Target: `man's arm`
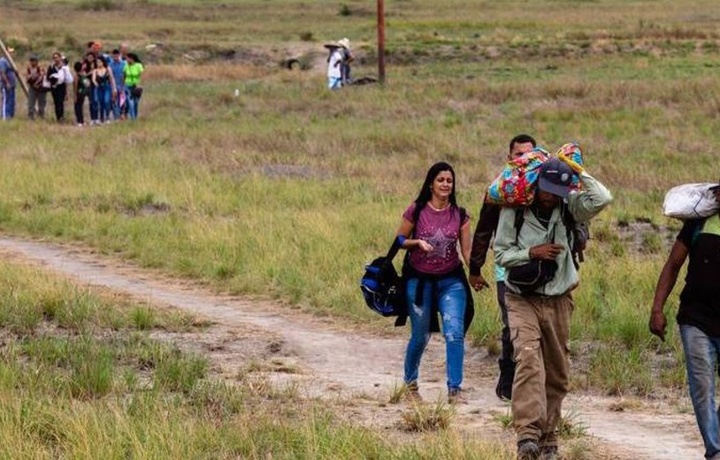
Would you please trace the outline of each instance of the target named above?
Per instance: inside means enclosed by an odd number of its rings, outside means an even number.
[[[499,218],[501,207],[496,204],[485,202],[481,208],[478,222],[476,226],[472,242],[472,249],[470,258],[469,271],[471,276],[476,276],[481,275],[481,269],[484,265],[493,235],[498,225]]]
[[[665,303],[675,284],[679,273],[688,255],[689,251],[688,247],[679,239],[675,241],[670,254],[661,272],[656,286],[653,304],[651,312],[649,325],[651,333],[657,336],[664,341],[665,334],[667,323],[666,317],[663,310]]]
[[[613,198],[609,190],[600,182],[586,172],[581,172],[579,177],[583,187],[582,191],[578,193],[571,193],[568,199],[568,207],[571,213],[577,222],[586,222],[598,214],[603,209],[612,202]]]

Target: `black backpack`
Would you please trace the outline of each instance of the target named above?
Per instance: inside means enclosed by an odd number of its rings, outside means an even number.
[[[378,257],[365,267],[365,272],[360,283],[361,292],[366,303],[369,308],[385,317],[398,316],[406,311],[406,304],[402,280],[395,269],[392,262],[400,247],[396,238],[386,256]]]

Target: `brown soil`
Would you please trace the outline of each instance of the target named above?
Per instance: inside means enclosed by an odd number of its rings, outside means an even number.
[[[158,307],[179,309],[210,321],[212,325],[205,331],[171,336],[180,345],[206,354],[212,360],[214,373],[230,378],[252,370],[273,376],[273,381],[281,385],[290,382],[299,386],[300,394],[325,399],[343,417],[399,439],[413,437],[397,429],[405,406],[388,404],[392,391],[401,382],[406,330],[388,336],[353,330],[328,318],[318,318],[290,310],[270,301],[218,295],[198,285],[169,278],[94,254],[82,248],[60,247],[40,242],[32,242],[6,236],[0,239],[0,252],[3,256],[41,265],[75,282],[128,295]],[[677,405],[644,400],[629,404],[621,399],[574,392],[566,400],[565,411],[572,415],[572,422],[586,426],[594,452],[593,458],[609,460],[665,459],[670,460],[703,458],[702,442],[696,428],[692,412],[683,397]],[[501,427],[495,416],[509,413],[507,405],[496,398],[494,391],[496,364],[484,349],[469,347],[467,351],[465,384],[467,404],[459,405],[451,427],[474,439],[500,440],[512,446],[513,435]],[[421,393],[426,401],[445,400],[444,347],[441,340],[435,336],[428,348],[421,370]],[[170,338],[170,334],[156,333],[158,337]]]

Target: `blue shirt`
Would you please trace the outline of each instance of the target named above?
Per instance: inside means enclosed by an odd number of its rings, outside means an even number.
[[[0,57],[0,72],[6,75],[11,85],[15,85],[16,79],[15,73],[13,69],[8,60],[4,57]],[[0,80],[0,82],[4,82],[4,80]]]
[[[115,60],[111,59],[108,65],[113,75],[115,82],[116,88],[121,89],[125,88],[124,81],[124,71],[127,64],[126,61],[121,60],[117,63]]]

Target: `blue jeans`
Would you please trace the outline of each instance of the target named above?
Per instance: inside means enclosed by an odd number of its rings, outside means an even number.
[[[135,119],[138,117],[139,101],[140,99],[132,95],[132,90],[135,87],[127,87],[126,91],[127,95],[127,99],[126,103],[128,108],[128,115],[130,119]]]
[[[715,401],[715,373],[720,347],[720,338],[713,338],[708,336],[697,327],[686,325],[681,325],[680,330],[685,356],[690,396],[692,401],[697,422],[706,449],[705,457],[709,459],[720,452],[720,427],[718,415],[718,408]]]
[[[342,78],[332,77],[328,77],[328,88],[332,90],[340,89],[342,86]]]
[[[447,277],[436,282],[436,294],[438,301],[438,308],[442,321],[442,329],[446,344],[446,353],[447,385],[449,390],[460,388],[463,377],[464,343],[464,319],[466,303],[466,291],[462,280],[457,277]],[[407,282],[407,296],[409,315],[411,322],[411,337],[407,347],[404,369],[404,379],[406,383],[417,382],[421,358],[430,338],[431,311],[433,299],[432,282],[428,281],[424,283],[422,306],[415,303],[418,282],[418,278],[410,278]]]
[[[106,121],[110,119],[111,104],[112,98],[112,87],[108,84],[106,85],[102,85],[95,88],[96,93],[95,98],[99,105],[99,118],[101,122]]]
[[[89,98],[89,107],[90,117],[91,121],[97,121],[99,116],[99,111],[98,94],[97,87],[91,87],[91,91],[88,92]]]
[[[6,87],[1,84],[2,88],[0,90],[0,119],[4,120],[13,118],[15,114],[15,87]]]

